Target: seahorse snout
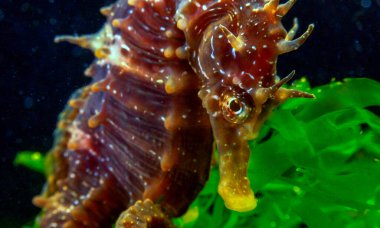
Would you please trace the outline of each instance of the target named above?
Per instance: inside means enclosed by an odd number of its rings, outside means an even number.
[[[225,180],[219,183],[218,192],[225,202],[225,206],[231,210],[242,212],[246,212],[255,209],[257,205],[257,201],[251,188],[250,188],[248,179],[244,176],[243,179],[235,179]]]

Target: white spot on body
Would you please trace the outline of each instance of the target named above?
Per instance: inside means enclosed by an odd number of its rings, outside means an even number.
[[[212,98],[213,99],[218,101],[219,100],[219,96],[217,95],[213,95]]]

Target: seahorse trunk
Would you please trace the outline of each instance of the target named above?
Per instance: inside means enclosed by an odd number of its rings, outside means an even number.
[[[207,114],[203,108],[197,94],[200,86],[200,80],[189,65],[184,47],[185,40],[182,32],[177,29],[174,15],[176,11],[177,1],[146,1],[142,0],[130,1],[120,0],[107,8],[103,8],[101,12],[108,16],[106,24],[97,34],[79,37],[61,36],[56,39],[57,42],[66,41],[91,50],[96,58],[93,64],[84,73],[93,79],[90,85],[85,87],[86,96],[73,97],[69,102],[69,112],[60,121],[60,128],[56,144],[52,151],[53,166],[49,173],[48,189],[42,196],[35,199],[35,204],[43,208],[41,227],[51,227],[52,224],[79,227],[109,227],[115,222],[121,211],[127,209],[138,200],[150,199],[161,207],[169,217],[182,215],[208,180],[212,148],[212,133]]]

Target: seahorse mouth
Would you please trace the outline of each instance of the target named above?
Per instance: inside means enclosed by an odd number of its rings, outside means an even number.
[[[257,204],[257,201],[252,190],[249,185],[249,182],[245,184],[235,180],[229,183],[227,182],[223,182],[219,183],[218,189],[218,193],[220,194],[223,199],[225,203],[225,205],[228,209],[240,212],[245,212],[250,211],[256,208]]]

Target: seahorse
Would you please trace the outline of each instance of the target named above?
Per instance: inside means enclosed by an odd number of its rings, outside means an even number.
[[[247,142],[256,138],[262,125],[275,107],[290,98],[314,98],[313,94],[281,87],[295,75],[294,71],[282,79],[278,79],[276,65],[278,55],[298,49],[312,33],[314,25],[310,25],[304,34],[295,39],[298,23],[296,18],[292,28],[287,32],[280,21],[297,1],[290,0],[282,4],[277,0],[119,0],[115,3],[100,10],[108,19],[99,33],[83,36],[58,36],[56,42],[66,41],[91,50],[96,58],[85,72],[86,76],[92,77],[92,82],[74,94],[58,121],[54,146],[48,156],[47,186],[42,194],[34,198],[33,203],[43,209],[39,222],[41,227],[111,227],[116,221],[116,227],[171,227],[170,218],[183,214],[207,181],[214,141],[219,155],[220,181],[218,187],[218,192],[229,209],[241,212],[253,210],[258,205],[246,173],[250,154]]]

